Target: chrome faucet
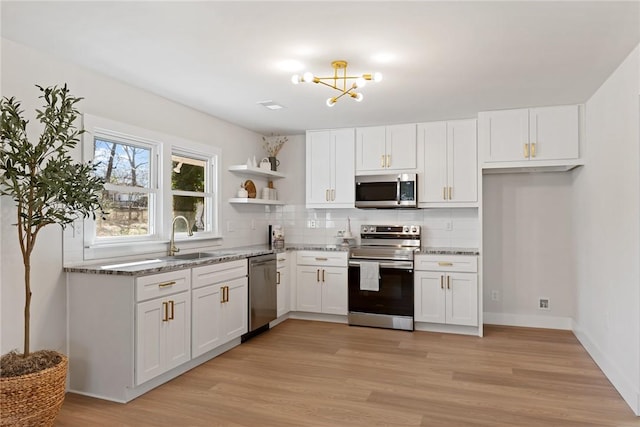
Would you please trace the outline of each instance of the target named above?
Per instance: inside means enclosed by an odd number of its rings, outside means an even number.
[[[168,256],[174,256],[180,250],[175,245],[175,227],[176,221],[180,219],[184,221],[187,227],[188,236],[193,236],[193,233],[189,224],[188,220],[183,215],[178,215],[173,219],[171,229],[171,237],[169,245],[169,251]]]

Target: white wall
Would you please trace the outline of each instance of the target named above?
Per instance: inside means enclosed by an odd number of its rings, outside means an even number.
[[[72,94],[86,98],[78,106],[84,112],[222,148],[222,220],[235,217],[237,213],[225,200],[233,196],[240,178],[227,172],[228,165],[245,162],[248,156],[264,157],[260,136],[255,133],[82,68],[76,67],[45,54],[2,38],[2,94],[19,99],[31,122],[30,131],[32,138],[38,135],[34,110],[40,107],[39,92],[34,84],[45,86],[68,83]],[[65,276],[62,269],[62,232],[58,226],[49,226],[39,236],[32,262],[33,299],[32,304],[32,349],[49,348],[64,352],[66,347],[66,303]],[[22,350],[23,311],[23,268],[14,225],[15,210],[10,199],[5,197],[0,199],[1,225],[0,254],[2,258],[1,282],[1,353],[16,348]],[[235,245],[266,242],[266,236],[247,233],[240,238],[226,238],[231,235],[222,227],[225,245],[228,240]],[[261,211],[251,210],[239,212],[243,216],[264,217],[264,207]]]
[[[572,173],[553,173],[509,174],[485,175],[483,181],[483,196],[484,294],[484,323],[567,329],[571,329],[574,312],[575,286],[572,215]],[[539,310],[538,305],[539,298],[549,298],[550,310]],[[498,302],[492,299],[492,291],[498,291]]]
[[[587,143],[584,167],[575,174],[573,207],[575,234],[574,250],[577,261],[577,303],[574,329],[581,342],[635,412],[640,416],[640,148],[640,48],[638,46],[598,90],[586,104],[586,129]]]

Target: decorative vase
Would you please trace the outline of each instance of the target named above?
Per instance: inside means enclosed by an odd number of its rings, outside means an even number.
[[[66,388],[66,380],[68,361],[67,356],[61,355],[62,359],[56,366],[31,374],[15,377],[6,377],[0,378],[0,426],[52,426],[64,400]]]
[[[280,163],[275,156],[271,156],[273,157],[268,157],[269,161],[271,164],[271,170],[273,171],[277,171],[277,165],[278,167]]]

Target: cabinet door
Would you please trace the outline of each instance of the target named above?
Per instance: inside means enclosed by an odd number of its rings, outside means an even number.
[[[298,266],[296,270],[297,302],[297,310],[300,311],[321,313],[321,291],[322,293],[321,283],[319,279],[321,268],[310,266]]]
[[[321,287],[322,293],[321,297],[322,303],[322,312],[328,314],[346,315],[348,310],[348,286],[347,269],[336,267],[327,267],[321,269],[321,279],[322,283]]]
[[[221,286],[218,284],[192,290],[192,356],[195,358],[221,345],[222,337]]]
[[[331,159],[331,148],[332,140],[330,131],[312,131],[307,132],[306,145],[306,203],[307,207],[327,206],[330,197],[332,166]]]
[[[477,130],[476,119],[471,120],[451,121],[447,123],[447,168],[448,172],[447,181],[450,188],[448,200],[454,202],[477,202]]]
[[[340,130],[332,131],[332,159],[331,163],[332,171],[332,186],[331,203],[337,207],[354,208],[355,204],[355,133],[354,129],[344,129]]]
[[[416,271],[414,278],[415,283],[414,292],[414,315],[415,321],[437,323],[445,323],[446,319],[445,310],[445,278],[443,273],[424,271]]]
[[[446,323],[459,325],[478,326],[478,305],[477,274],[473,273],[447,273],[446,300]]]
[[[191,304],[188,291],[168,297],[169,309],[169,320],[164,324],[166,345],[165,356],[165,372],[190,360],[191,340]]]
[[[226,282],[222,285],[228,287],[227,294],[227,300],[223,305],[223,330],[224,336],[223,343],[231,340],[240,336],[248,331],[248,279],[243,277]]]
[[[579,112],[577,104],[569,106],[560,106],[536,108],[530,110],[530,132],[531,152],[531,160],[546,160],[577,159],[579,155]]]
[[[421,195],[420,202],[443,202],[446,200],[447,174],[447,122],[434,122],[419,125],[418,131],[420,136],[421,142],[424,146],[424,172],[418,176],[421,181],[420,186]]]
[[[404,124],[402,125],[394,125],[386,127],[386,167],[393,170],[414,169],[417,167],[417,136],[415,124]]]
[[[485,153],[484,162],[490,162],[519,161],[528,160],[529,157],[525,155],[525,147],[529,142],[529,109],[494,111],[486,113],[482,113],[479,117],[481,117],[484,135]]]
[[[356,128],[356,172],[365,171],[373,172],[386,170],[386,128],[383,126],[376,127]]]
[[[165,340],[163,339],[165,319],[165,307],[161,298],[136,304],[136,336],[135,361],[136,385],[141,384],[163,373],[164,371],[163,361],[165,349]]]
[[[288,268],[285,266],[277,268],[277,316],[279,317],[285,314],[290,311],[290,292],[289,285],[290,287]]]

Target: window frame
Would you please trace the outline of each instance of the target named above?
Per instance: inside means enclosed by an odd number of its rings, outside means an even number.
[[[109,141],[120,142],[134,145],[154,147],[150,156],[150,188],[155,183],[156,193],[150,192],[149,209],[150,229],[153,222],[153,232],[142,236],[123,236],[96,238],[96,223],[91,217],[82,221],[82,260],[91,260],[162,252],[166,252],[171,233],[171,228],[173,217],[173,190],[171,186],[172,154],[188,156],[208,161],[205,173],[205,188],[211,201],[209,212],[205,212],[206,222],[210,223],[210,230],[195,232],[193,237],[188,237],[185,232],[175,234],[175,241],[195,241],[221,239],[220,230],[220,222],[222,205],[221,196],[221,149],[215,146],[196,142],[171,135],[157,132],[88,114],[83,114],[84,130],[82,144],[82,161],[94,161],[94,140],[101,137]],[[152,209],[151,194],[155,205]]]
[[[159,184],[158,157],[160,143],[154,141],[128,135],[108,129],[98,128],[93,129],[91,140],[92,157],[95,153],[95,140],[99,139],[141,148],[146,148],[150,150],[149,161],[149,187],[146,188],[142,187],[139,188],[127,186],[105,183],[105,190],[127,192],[146,193],[148,196],[148,219],[149,233],[144,235],[118,236],[100,237],[96,236],[96,223],[92,220],[86,224],[86,232],[92,236],[90,245],[95,246],[122,243],[138,242],[159,240],[160,236],[158,232],[157,213],[158,207],[162,202],[162,192]],[[132,187],[137,189],[131,192]]]

